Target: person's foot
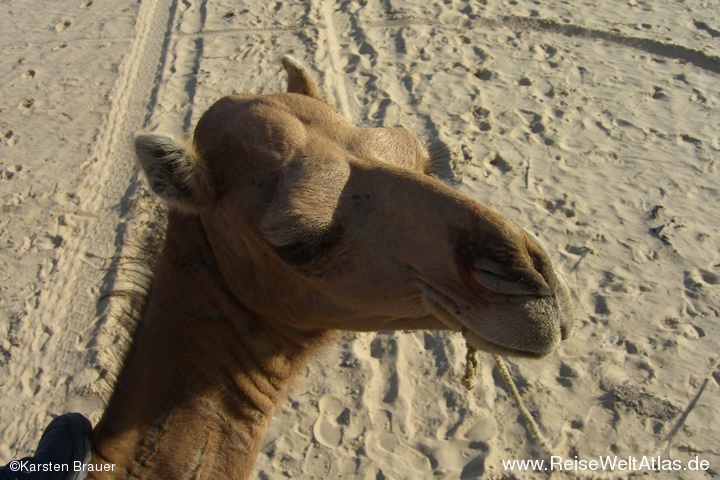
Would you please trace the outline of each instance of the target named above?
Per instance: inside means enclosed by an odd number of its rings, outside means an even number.
[[[67,413],[53,419],[46,428],[38,444],[34,457],[40,463],[68,464],[68,472],[57,472],[58,476],[44,477],[44,479],[73,480],[78,480],[85,477],[75,470],[77,466],[89,462],[91,454],[92,425],[86,417],[78,413]]]
[[[67,413],[53,419],[44,431],[39,442],[34,456],[24,458],[10,462],[6,467],[0,468],[0,480],[83,480],[87,475],[82,466],[90,461],[91,453],[92,426],[89,420],[79,413]]]

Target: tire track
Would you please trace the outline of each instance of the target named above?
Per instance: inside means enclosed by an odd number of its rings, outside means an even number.
[[[713,73],[720,74],[720,57],[708,54],[703,51],[671,43],[666,43],[648,38],[634,37],[615,32],[590,28],[572,24],[563,24],[555,20],[507,15],[499,18],[487,18],[468,20],[463,20],[457,24],[444,24],[436,19],[419,18],[413,17],[383,20],[367,24],[366,28],[399,28],[416,25],[421,26],[433,25],[434,26],[466,29],[475,27],[501,29],[501,28],[552,33],[569,37],[593,40],[598,40],[645,52],[656,56],[685,61],[699,68]]]
[[[83,180],[78,191],[79,211],[92,212],[93,217],[70,239],[55,259],[54,280],[41,297],[37,310],[33,314],[42,324],[52,324],[59,311],[68,311],[67,328],[52,335],[42,350],[56,357],[50,362],[57,365],[67,379],[68,390],[65,398],[52,399],[61,403],[57,410],[64,411],[67,400],[74,396],[101,392],[96,384],[79,385],[77,379],[80,373],[95,368],[103,342],[99,338],[108,318],[113,316],[112,306],[96,306],[98,295],[112,289],[118,280],[114,274],[108,272],[101,278],[100,271],[102,260],[117,256],[123,250],[127,239],[127,215],[132,194],[137,190],[135,165],[131,142],[132,134],[145,123],[159,66],[163,58],[162,51],[167,28],[177,7],[172,0],[147,0],[140,3],[133,39],[129,51],[120,65],[117,79],[112,92],[109,113],[96,138],[90,159],[83,168]],[[81,375],[84,380],[92,383],[92,375]]]
[[[653,55],[685,61],[697,67],[711,72],[720,74],[720,57],[709,55],[701,51],[670,43],[665,43],[651,39],[628,36],[613,32],[588,28],[571,24],[563,24],[554,20],[513,16],[505,16],[498,20],[483,19],[479,22],[485,26],[506,27],[547,32],[559,34],[569,37],[575,37],[593,40],[599,40],[643,51]]]
[[[203,0],[200,5],[199,12],[199,25],[198,29],[199,35],[194,38],[195,49],[191,69],[192,72],[199,72],[205,47],[205,27],[207,20],[207,0]],[[196,106],[195,101],[198,85],[197,75],[190,75],[184,89],[187,93],[189,107],[183,120],[183,131],[191,133],[192,121]]]
[[[349,119],[353,118],[342,68],[339,53],[342,49],[335,27],[333,6],[335,3],[331,0],[324,0],[321,5],[320,12],[324,20],[326,36],[331,63],[332,71],[332,76],[326,75],[327,78],[333,86],[341,112]]]

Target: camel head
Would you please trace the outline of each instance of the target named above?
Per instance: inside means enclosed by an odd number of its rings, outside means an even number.
[[[168,137],[149,133],[136,139],[136,150],[153,190],[173,207],[174,215],[193,215],[201,222],[222,280],[235,298],[279,329],[379,331],[403,329],[450,329],[462,333],[472,346],[495,353],[532,357],[543,357],[570,335],[574,322],[569,290],[554,269],[548,252],[539,239],[502,215],[462,195],[428,175],[434,162],[427,148],[410,132],[401,128],[357,128],[325,101],[303,66],[288,56],[282,60],[289,79],[288,93],[266,95],[230,95],[218,101],[199,120],[191,146],[181,146]]]

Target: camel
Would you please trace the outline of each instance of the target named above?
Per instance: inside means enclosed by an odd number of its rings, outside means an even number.
[[[236,94],[219,99],[198,121],[191,144],[185,146],[162,134],[141,134],[136,140],[136,152],[153,192],[170,205],[166,235],[131,343],[105,411],[94,432],[89,478],[196,479],[245,479],[250,474],[269,421],[298,375],[338,331],[449,330],[460,332],[471,346],[493,353],[533,358],[546,356],[571,333],[574,323],[569,290],[552,266],[546,247],[533,235],[500,214],[462,195],[431,176],[433,160],[424,144],[404,128],[356,128],[323,98],[307,70],[290,56],[282,59],[288,78],[288,92],[262,95]]]

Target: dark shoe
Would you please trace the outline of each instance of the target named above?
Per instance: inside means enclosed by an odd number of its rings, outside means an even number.
[[[38,444],[34,457],[38,462],[45,463],[68,464],[68,472],[58,472],[66,475],[48,476],[43,478],[49,480],[78,480],[85,477],[78,474],[82,473],[76,467],[90,461],[91,451],[92,425],[86,417],[78,413],[68,413],[57,417],[47,426]]]
[[[10,462],[6,467],[0,468],[0,480],[80,480],[86,478],[87,472],[83,471],[82,466],[90,461],[91,451],[92,426],[89,420],[79,413],[68,413],[55,418],[46,428],[39,442],[34,456]]]

